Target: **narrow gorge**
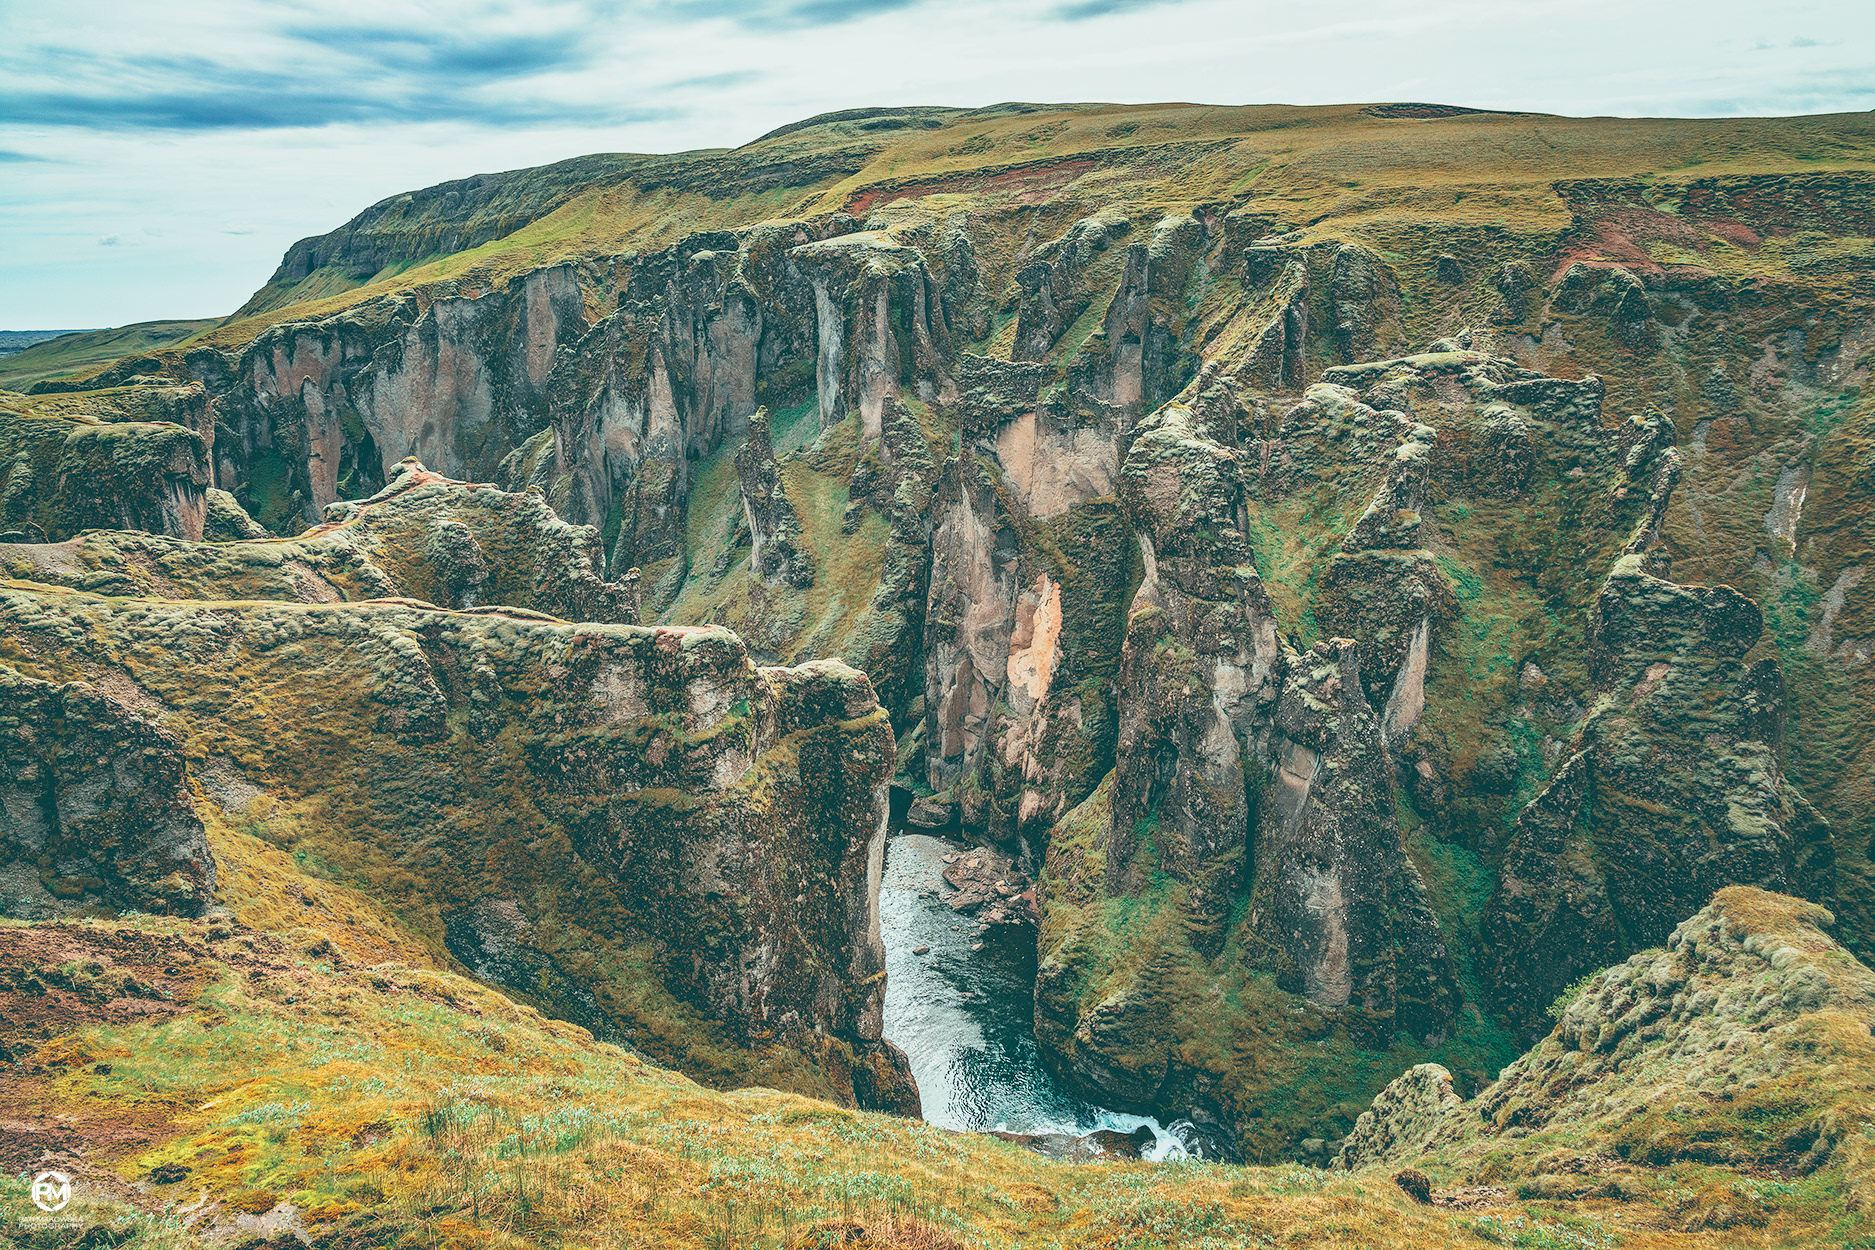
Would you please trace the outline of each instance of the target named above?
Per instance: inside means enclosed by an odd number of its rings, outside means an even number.
[[[1048,1136],[1041,1150],[1344,1168],[1480,1158],[1565,1050],[1601,1053],[1660,947],[1746,965],[1755,932],[1811,932],[1850,963],[1875,951],[1875,583],[1863,578],[1875,538],[1875,193],[1869,117],[1627,124],[1461,110],[1010,105],[816,118],[730,152],[565,163],[412,192],[299,245],[238,314],[184,343],[0,395],[0,913],[34,923],[140,912],[283,933],[335,969],[406,965],[467,978],[713,1090],[777,1090],[956,1128]],[[1794,164],[1816,131],[1865,154],[1840,168]],[[1594,1120],[1593,1076],[1571,1067],[1568,1122]],[[1829,997],[1866,989],[1831,963]],[[47,1037],[0,1037],[16,1062]],[[986,854],[981,881],[945,869]]]

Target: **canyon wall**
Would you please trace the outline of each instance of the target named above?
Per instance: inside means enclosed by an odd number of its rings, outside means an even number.
[[[17,580],[6,584],[0,659],[8,691],[4,834],[10,915],[38,919],[102,905],[199,912],[216,898],[216,854],[247,862],[264,844],[283,849],[330,883],[369,895],[446,959],[591,1029],[715,1081],[785,1084],[842,1101],[915,1114],[918,1098],[902,1056],[881,1038],[884,954],[876,909],[893,751],[890,730],[863,674],[832,661],[758,670],[728,630],[579,624],[505,607],[451,612],[401,598],[340,603],[111,598]],[[223,894],[237,916],[255,902],[232,888]]]
[[[275,322],[245,342],[126,362],[59,396],[188,392],[201,403],[159,429],[180,457],[61,521],[52,435],[10,435],[6,506],[76,554],[31,556],[33,581],[162,597],[189,562],[155,539],[77,537],[88,524],[260,544],[244,517],[284,536],[339,601],[401,596],[468,611],[496,602],[576,619],[734,629],[756,663],[841,662],[870,675],[877,700],[863,753],[914,800],[914,821],[1001,842],[1041,867],[1036,1029],[1045,1056],[1075,1089],[1108,1105],[1194,1119],[1215,1150],[1266,1159],[1346,1135],[1374,1092],[1405,1067],[1440,1063],[1467,1094],[1489,1082],[1577,979],[1661,941],[1722,888],[1745,884],[1830,905],[1851,951],[1875,940],[1868,551],[1875,184],[1856,171],[1591,180],[1559,166],[1528,187],[1466,182],[1484,216],[1393,186],[1386,213],[1291,175],[1284,195],[1257,190],[1261,171],[1199,143],[830,186],[727,225],[525,270],[484,288],[458,279],[362,295],[341,311]],[[863,1000],[844,1014],[797,986],[787,1001],[869,1055]],[[764,1045],[726,985],[695,969],[674,983]],[[775,882],[716,867],[723,898],[783,897]],[[577,854],[616,855],[625,803]],[[267,572],[269,597],[318,583]],[[572,768],[571,791],[594,803],[601,784]],[[672,929],[669,951],[721,935]],[[1174,193],[1215,167],[1212,192]]]

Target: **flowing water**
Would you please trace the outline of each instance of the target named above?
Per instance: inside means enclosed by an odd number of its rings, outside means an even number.
[[[980,936],[974,920],[953,913],[943,900],[942,856],[963,846],[925,835],[906,834],[889,839],[879,902],[888,967],[883,1031],[907,1054],[922,1097],[925,1120],[936,1126],[958,1130],[1083,1135],[1105,1128],[1128,1133],[1144,1124],[1152,1129],[1156,1142],[1143,1153],[1151,1160],[1187,1155],[1185,1141],[1152,1118],[1115,1112],[1085,1103],[1062,1088],[1043,1066],[1033,1032],[1033,988],[1036,964],[1032,930],[997,927]],[[931,948],[925,956],[911,953],[921,945]]]

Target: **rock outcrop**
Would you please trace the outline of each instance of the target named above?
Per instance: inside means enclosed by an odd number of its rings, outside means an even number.
[[[1411,1158],[1421,1153],[1446,1119],[1463,1103],[1454,1090],[1452,1074],[1439,1064],[1420,1064],[1390,1083],[1357,1121],[1352,1132],[1340,1145],[1333,1162],[1340,1168],[1358,1168],[1391,1160]]]
[[[817,332],[816,378],[821,427],[828,428],[856,411],[864,438],[875,442],[880,435],[884,400],[909,394],[930,401],[943,385],[950,338],[939,285],[919,251],[879,232],[863,231],[797,246],[787,256],[813,286]]]
[[[907,1067],[880,1035],[883,959],[876,905],[893,750],[890,730],[863,674],[833,662],[758,671],[730,632],[564,624],[504,610],[452,613],[400,600],[335,605],[116,600],[13,583],[4,593],[0,644],[24,688],[112,719],[62,757],[11,764],[29,825],[56,792],[57,828],[18,827],[10,840],[52,857],[54,888],[71,890],[66,858],[97,865],[100,893],[200,905],[213,885],[212,861],[198,853],[194,876],[168,864],[202,845],[181,759],[215,760],[222,786],[271,799],[258,828],[400,902],[412,922],[443,935],[442,915],[491,897],[518,910],[576,998],[557,1005],[540,979],[509,987],[571,1014],[594,1017],[638,1047],[718,1080],[755,1076],[895,1110],[916,1110]],[[164,714],[166,729],[143,728],[74,679]]]
[[[1249,921],[1279,972],[1277,983],[1319,1007],[1337,1009],[1377,1041],[1403,1029],[1433,1045],[1444,1038],[1459,1009],[1460,997],[1442,933],[1418,870],[1404,851],[1396,819],[1393,768],[1379,716],[1362,693],[1355,644],[1339,638],[1290,657],[1270,739],[1276,768],[1263,798],[1255,840],[1257,861]]]
[[[1871,1185],[1870,1151],[1857,1129],[1870,1089],[1871,1026],[1875,1026],[1875,975],[1828,936],[1835,919],[1825,907],[1748,887],[1734,885],[1674,929],[1666,943],[1599,972],[1558,1008],[1554,1030],[1473,1099],[1457,1101],[1441,1068],[1417,1067],[1384,1090],[1344,1144],[1336,1166],[1355,1169],[1419,1161],[1449,1174],[1520,1178],[1530,1197],[1576,1197],[1598,1190],[1617,1197],[1649,1168],[1689,1162],[1802,1176],[1827,1165],[1841,1167],[1858,1195]],[[1762,1208],[1744,1187],[1719,1188],[1683,1204],[1682,1219],[1693,1230],[1763,1222]]]
[[[11,541],[57,542],[88,528],[135,530],[191,540],[201,539],[206,516],[213,428],[203,435],[204,392],[199,387],[133,386],[66,395],[0,397],[0,528]]]
[[[747,522],[751,544],[750,567],[755,583],[761,586],[804,588],[814,581],[813,555],[804,545],[795,509],[788,497],[775,456],[766,410],[760,410],[749,420],[749,434],[735,460],[744,516]]]
[[[1277,696],[1278,643],[1274,613],[1253,566],[1243,532],[1244,497],[1240,463],[1231,451],[1210,438],[1189,409],[1169,405],[1142,424],[1133,441],[1122,476],[1122,502],[1140,546],[1146,572],[1132,603],[1120,673],[1120,722],[1111,834],[1106,849],[1109,893],[1138,894],[1151,874],[1162,873],[1188,885],[1193,923],[1208,933],[1194,943],[1210,955],[1222,945],[1222,920],[1247,877],[1250,815],[1246,759],[1258,749],[1252,741]]]
[[[54,683],[32,679],[0,663],[0,892],[0,913],[13,919],[42,920],[100,907],[174,915],[198,915],[213,903],[217,865],[192,804],[183,741],[156,721],[162,708],[119,668],[99,671],[92,682]]]
[[[1827,899],[1833,890],[1828,828],[1808,802],[1783,780],[1784,690],[1775,660],[1744,661],[1763,631],[1759,609],[1731,588],[1684,587],[1650,575],[1637,554],[1620,560],[1598,594],[1591,638],[1595,709],[1580,725],[1565,764],[1519,816],[1495,894],[1483,916],[1487,977],[1507,1016],[1526,1029],[1540,1029],[1545,1008],[1571,981],[1618,958],[1632,944],[1658,942],[1720,887],[1736,883]]]

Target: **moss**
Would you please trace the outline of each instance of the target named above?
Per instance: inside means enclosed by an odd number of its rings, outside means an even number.
[[[882,712],[824,725],[764,694],[762,717],[795,716],[729,791],[710,799],[720,759],[756,746],[755,691],[768,689],[749,667],[733,634],[687,635],[667,653],[650,631],[379,608],[133,603],[122,608],[88,597],[32,600],[14,595],[0,656],[27,671],[67,679],[118,667],[172,711],[192,758],[216,761],[267,792],[265,842],[291,850],[290,859],[220,822],[210,827],[218,857],[267,865],[260,881],[322,868],[324,897],[371,899],[368,943],[412,945],[446,967],[445,915],[478,899],[511,899],[529,919],[534,947],[555,972],[516,986],[559,1014],[585,1018],[714,1083],[783,1083],[843,1098],[852,1096],[797,1037],[755,1035],[727,1015],[706,970],[735,964],[766,912],[804,887],[794,871],[849,872],[873,826],[871,774],[889,776],[892,748]],[[675,844],[686,828],[702,839],[756,839],[787,880],[750,883],[712,904],[687,903]],[[824,879],[775,940],[792,948],[782,979],[818,987],[825,972],[846,978],[844,956],[809,948],[843,941],[842,883]],[[623,721],[594,720],[591,691],[617,679],[642,692],[646,711]],[[258,868],[230,873],[231,900],[257,922],[269,914],[271,890],[252,893]],[[690,679],[743,688],[707,719],[690,712]],[[78,650],[52,644],[61,614],[90,622],[90,641]],[[591,766],[635,779],[627,791],[591,787]],[[200,640],[209,621],[228,622],[232,649]],[[865,830],[858,853],[840,839],[852,829]]]
[[[1116,1250],[1150,1241],[1249,1243],[1331,1235],[1416,1250],[1451,1245],[1477,1214],[1410,1205],[1384,1176],[1351,1178],[1304,1168],[1244,1169],[1205,1163],[1061,1165],[986,1134],[948,1134],[914,1121],[853,1112],[769,1087],[717,1093],[466,978],[399,959],[339,961],[260,930],[150,920],[9,930],[0,982],[11,985],[47,936],[173,992],[163,1011],[132,1025],[87,1021],[66,1037],[33,1045],[20,1089],[37,1113],[57,1114],[74,1139],[89,1140],[106,1105],[113,1128],[149,1130],[107,1166],[126,1179],[122,1198],[78,1191],[73,1210],[90,1225],[167,1236],[130,1181],[149,1178],[151,1211],[181,1190],[248,1213],[290,1200],[311,1237],[392,1243],[419,1237],[473,1247],[506,1245],[515,1226],[533,1242],[629,1238],[673,1245],[711,1244],[705,1237],[776,1240],[866,1239],[943,1246],[1048,1247],[1069,1238],[1094,1250]],[[1770,1233],[1799,1240],[1834,1198],[1819,1180],[1761,1192]],[[1526,1228],[1580,1227],[1586,1218],[1539,1203]],[[1675,1198],[1643,1193],[1637,1213],[1664,1220]],[[9,1175],[0,1194],[23,1206],[26,1180]]]
[[[1342,1136],[1377,1089],[1414,1062],[1440,1062],[1453,1069],[1468,1090],[1482,1087],[1517,1053],[1508,1034],[1468,1012],[1453,1037],[1433,1047],[1401,1037],[1379,1047],[1366,1046],[1342,1025],[1277,988],[1272,975],[1256,970],[1254,933],[1242,899],[1230,915],[1222,955],[1210,960],[1192,947],[1183,887],[1158,872],[1136,896],[1109,897],[1103,850],[1114,782],[1111,775],[1052,832],[1040,892],[1046,903],[1039,941],[1043,966],[1037,989],[1037,1029],[1045,1048],[1070,1066],[1078,1062],[1077,1003],[1102,1006],[1102,1043],[1097,1062],[1129,1071],[1164,1074],[1154,1106],[1182,1106],[1181,1098],[1220,1103],[1250,1162],[1274,1162],[1288,1157],[1300,1136]],[[1489,889],[1472,872],[1464,889]],[[1140,830],[1142,845],[1153,842],[1153,830]],[[1441,904],[1459,901],[1434,889]]]
[[[294,532],[303,525],[303,514],[291,499],[293,470],[291,464],[279,450],[270,450],[253,460],[249,467],[248,479],[238,491],[237,497],[249,514],[266,528],[276,533]]]

